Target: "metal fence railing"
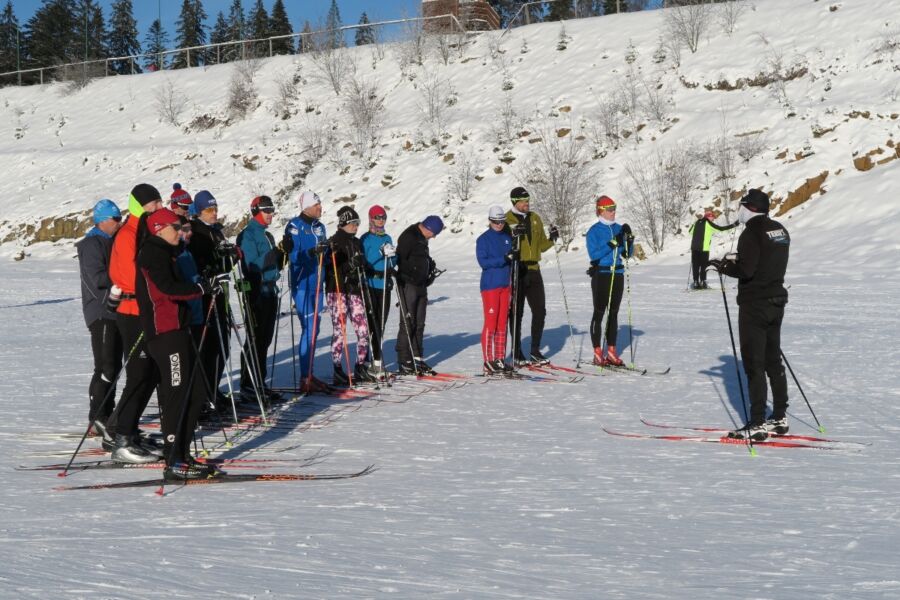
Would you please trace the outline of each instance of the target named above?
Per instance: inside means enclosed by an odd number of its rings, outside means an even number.
[[[75,81],[117,75],[136,74],[145,70],[156,71],[147,65],[162,65],[162,69],[208,66],[241,59],[271,57],[277,54],[276,48],[278,40],[290,40],[291,47],[302,51],[315,51],[323,48],[323,40],[334,40],[339,36],[345,46],[348,33],[366,27],[377,33],[377,42],[401,41],[410,29],[432,35],[451,33],[461,33],[465,31],[455,15],[446,14],[426,17],[416,17],[345,26],[338,28],[288,34],[266,38],[234,41],[181,48],[154,53],[146,53],[17,70],[0,73],[0,85],[40,85],[52,81]],[[429,23],[440,23],[439,27],[425,27]]]

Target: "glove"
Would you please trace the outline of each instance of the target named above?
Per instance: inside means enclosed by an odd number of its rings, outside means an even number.
[[[364,258],[362,254],[357,254],[350,258],[348,265],[351,270],[357,270],[364,267],[365,263]]]
[[[711,259],[708,264],[715,269],[719,273],[724,273],[726,268],[727,261],[724,259]]]
[[[116,312],[117,308],[121,301],[121,297],[122,291],[118,286],[112,285],[106,300],[106,305],[110,312]]]
[[[322,254],[324,254],[327,248],[327,245],[323,243],[317,243],[316,245],[308,250],[308,255],[313,258],[315,258]]]
[[[232,243],[224,240],[217,245],[217,250],[221,255],[230,257],[234,260],[239,260],[242,258],[243,254],[239,247]]]
[[[555,243],[559,237],[559,229],[554,225],[549,226],[549,232],[548,237],[550,241]]]
[[[290,234],[285,234],[278,248],[285,254],[289,255],[292,251],[294,247],[294,243],[293,238]]]
[[[515,225],[511,228],[512,235],[515,237],[523,237],[526,233],[526,228],[524,224],[519,223]]]
[[[396,249],[393,245],[389,243],[385,243],[381,248],[381,254],[387,258],[392,257],[396,255]]]
[[[634,236],[630,227],[627,223],[622,225],[621,233],[626,240],[633,240]]]
[[[616,238],[613,238],[607,242],[607,245],[612,249],[616,250],[619,244]]]
[[[592,265],[586,270],[586,274],[590,277],[592,277],[598,273],[599,269],[598,265],[594,264],[590,264]]]
[[[504,256],[505,260],[510,263],[514,262],[516,258],[516,253],[512,251],[510,251]]]

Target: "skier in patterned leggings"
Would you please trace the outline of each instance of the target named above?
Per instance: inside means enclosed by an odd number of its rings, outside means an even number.
[[[328,265],[329,271],[326,277],[326,301],[331,315],[333,330],[331,351],[334,370],[333,382],[337,385],[347,385],[349,381],[348,373],[342,368],[342,360],[345,351],[350,351],[345,346],[346,334],[349,320],[357,336],[356,359],[352,379],[357,382],[370,382],[376,380],[368,371],[367,358],[369,350],[369,333],[367,317],[362,295],[362,283],[359,275],[364,273],[365,257],[362,244],[356,236],[360,221],[359,216],[353,208],[347,206],[338,210],[338,231],[328,240],[331,251],[331,259]]]

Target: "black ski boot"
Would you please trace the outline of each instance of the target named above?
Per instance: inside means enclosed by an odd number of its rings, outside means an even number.
[[[550,363],[549,359],[544,356],[538,349],[532,349],[530,355],[531,363],[537,365],[545,365]]]
[[[115,448],[113,449],[111,457],[114,462],[133,464],[143,464],[155,462],[159,459],[155,454],[150,453],[139,445],[135,443],[132,436],[117,434],[115,438]]]
[[[349,378],[340,365],[334,365],[333,382],[334,386],[349,386]]]

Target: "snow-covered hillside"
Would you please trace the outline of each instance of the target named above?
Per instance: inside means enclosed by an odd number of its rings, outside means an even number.
[[[627,221],[631,196],[623,165],[667,148],[742,140],[748,161],[738,160],[727,189],[764,188],[779,202],[795,192],[791,205],[849,178],[880,178],[884,162],[898,158],[900,23],[890,1],[824,2],[809,0],[764,0],[747,4],[731,36],[714,20],[695,55],[683,49],[679,58],[662,44],[664,10],[525,27],[471,37],[460,50],[450,48],[447,65],[433,47],[422,65],[399,66],[411,52],[397,44],[349,49],[360,83],[375,86],[384,101],[378,145],[366,161],[351,155],[346,85],[339,97],[308,56],[262,60],[254,79],[259,101],[244,119],[229,118],[226,106],[234,65],[95,80],[81,91],[67,92],[67,85],[0,89],[0,151],[8,174],[0,183],[0,253],[9,256],[33,240],[44,219],[74,215],[76,222],[97,199],[109,196],[122,204],[135,183],[148,181],[167,195],[176,180],[193,192],[209,188],[220,200],[222,216],[233,224],[245,215],[251,197],[264,192],[280,200],[283,220],[295,213],[298,190],[310,187],[325,198],[327,224],[345,201],[363,209],[375,202],[389,206],[396,227],[434,212],[453,220],[457,234],[443,236],[440,243],[468,247],[490,203],[504,202],[544,134],[568,130],[582,141],[595,182],[584,196],[603,192],[618,199]],[[625,88],[640,95],[632,115],[618,114],[619,144],[601,134],[612,94]],[[720,203],[722,185],[714,170],[697,179],[693,209]],[[470,197],[465,203],[447,189],[462,159],[473,165]],[[161,121],[158,100],[169,87],[184,104],[177,126]],[[312,155],[308,146],[330,126],[338,127],[320,158]],[[441,102],[442,114],[429,123],[424,116],[427,90]],[[298,93],[285,104],[278,89],[296,77]],[[497,129],[513,129],[512,139],[498,144]],[[584,231],[593,215],[588,209],[578,229]],[[73,241],[67,239],[56,246],[65,254]],[[647,110],[652,89],[657,110]],[[440,149],[428,141],[442,133]],[[28,246],[29,253],[53,250]]]

